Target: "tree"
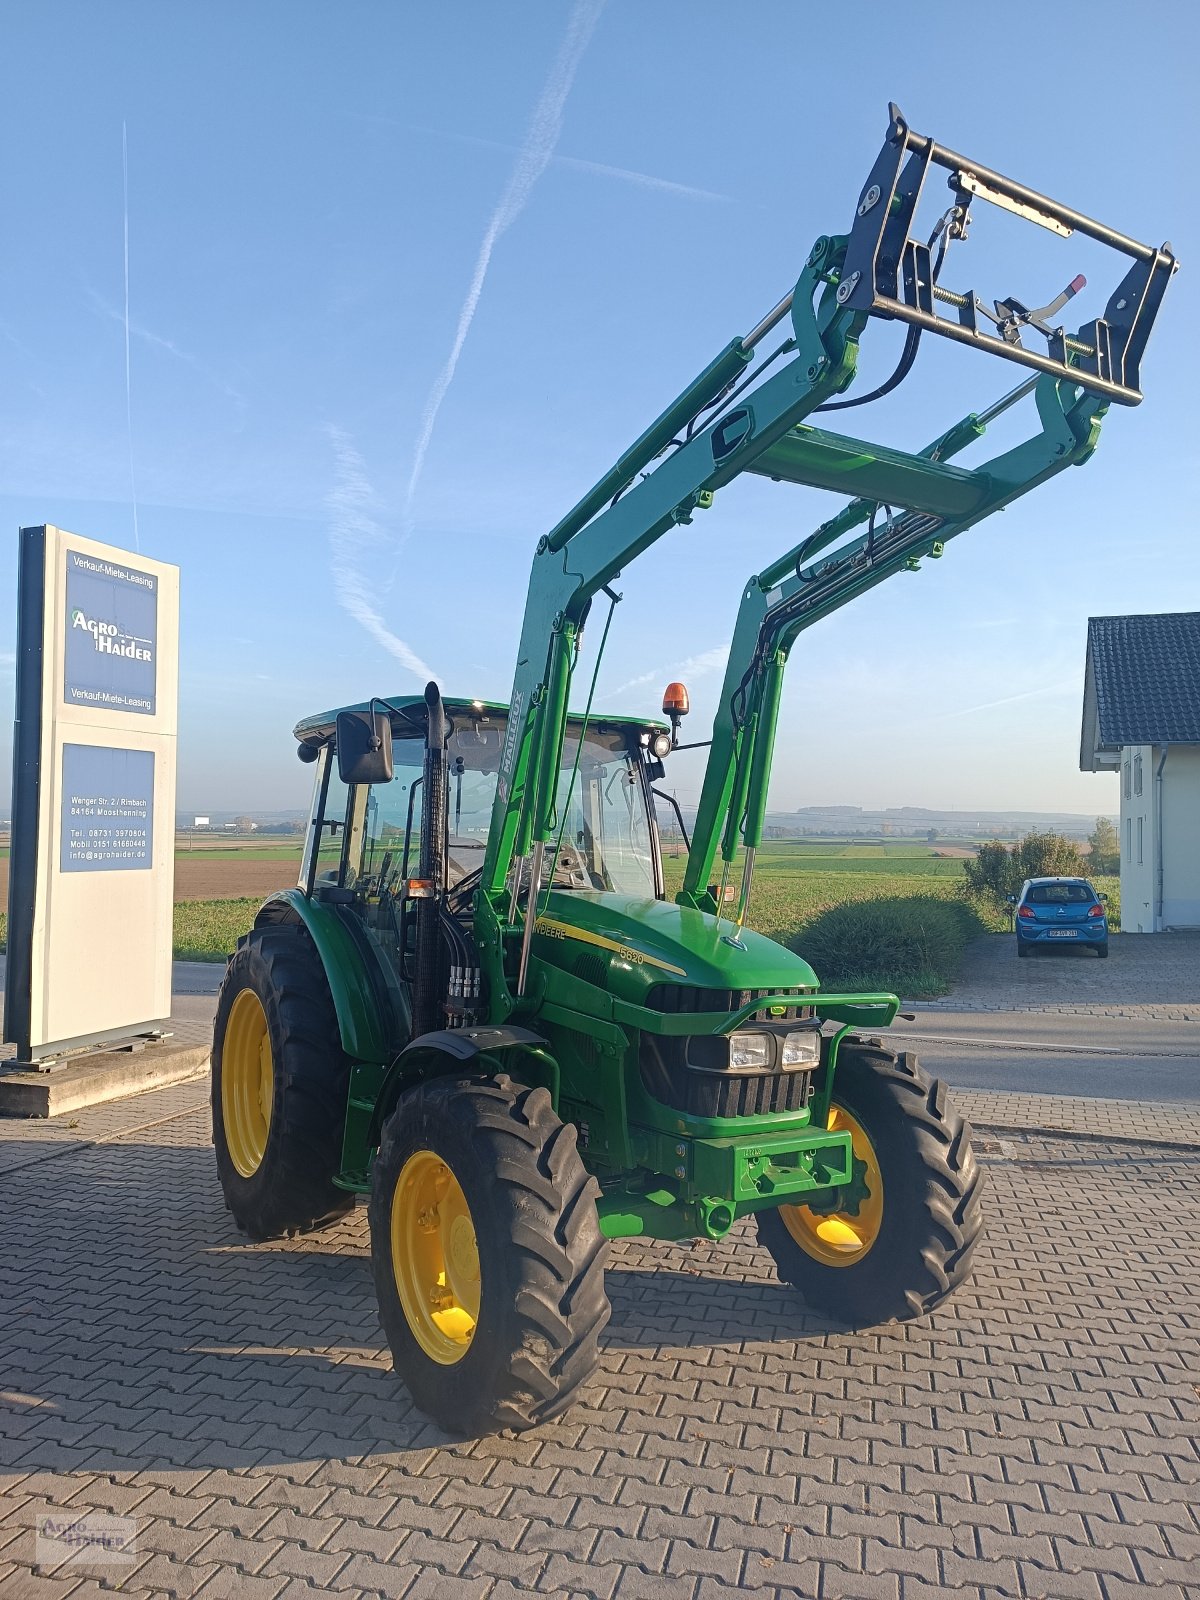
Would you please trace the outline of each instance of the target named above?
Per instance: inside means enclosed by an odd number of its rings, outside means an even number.
[[[1019,865],[1020,879],[1043,876],[1081,876],[1085,869],[1084,857],[1079,845],[1061,835],[1051,832],[1040,833],[1035,831],[1029,833],[1014,847],[1013,854]]]
[[[964,869],[969,893],[978,896],[989,896],[998,901],[1004,901],[1009,893],[1015,893],[1020,883],[1019,877],[1014,884],[1016,869],[1013,855],[1005,845],[998,841],[988,841],[981,845],[975,858],[964,861]]]
[[[1055,876],[1082,876],[1085,866],[1083,855],[1077,844],[1061,835],[1050,832],[1041,833],[1033,831],[1009,848],[999,841],[990,841],[981,845],[975,859],[964,862],[968,893],[1002,902],[1019,891],[1025,878]]]
[[[1091,872],[1097,875],[1116,875],[1120,869],[1120,846],[1118,832],[1108,817],[1096,817],[1096,827],[1089,836],[1090,850],[1088,865]]]

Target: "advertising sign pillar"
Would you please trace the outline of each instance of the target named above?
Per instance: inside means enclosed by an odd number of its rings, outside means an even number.
[[[21,529],[13,798],[4,1038],[17,1046],[19,1060],[39,1061],[76,1048],[156,1030],[170,1015],[178,668],[178,568],[47,526]]]

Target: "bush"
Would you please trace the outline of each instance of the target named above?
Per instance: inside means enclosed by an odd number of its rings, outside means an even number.
[[[819,914],[790,945],[814,967],[823,987],[856,990],[883,989],[914,997],[926,997],[946,992],[968,940],[988,930],[973,908],[963,902],[923,896],[858,901],[836,906]]]

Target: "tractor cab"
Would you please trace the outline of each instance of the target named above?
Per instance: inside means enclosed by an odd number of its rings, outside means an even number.
[[[396,1014],[396,1044],[411,1033],[410,987],[416,978],[417,908],[425,899],[441,906],[443,965],[475,973],[477,965],[471,951],[473,902],[481,877],[508,723],[507,707],[477,700],[444,699],[446,796],[440,848],[423,849],[428,725],[424,698],[413,696],[369,702],[305,719],[295,729],[300,758],[315,764],[313,803],[298,880],[304,894],[352,919],[355,934],[374,954]],[[613,894],[635,900],[663,900],[665,890],[652,787],[671,739],[664,722],[597,715],[569,719],[563,747],[558,792],[558,827],[551,867],[541,886],[567,897]],[[390,778],[381,767],[374,782],[356,782],[338,753],[338,727],[353,728],[353,719],[385,716],[390,734]],[[476,979],[457,982],[448,969],[439,985],[450,1026],[472,1021],[479,995]],[[519,907],[528,891],[513,867],[509,888]]]

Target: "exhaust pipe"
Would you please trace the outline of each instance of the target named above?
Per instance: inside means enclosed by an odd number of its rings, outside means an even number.
[[[413,1037],[444,1027],[440,988],[441,954],[440,912],[444,895],[448,781],[447,726],[439,685],[430,681],[424,692],[427,714],[427,728],[422,791],[420,877],[434,886],[432,896],[417,901],[416,914],[417,945],[413,994]]]

